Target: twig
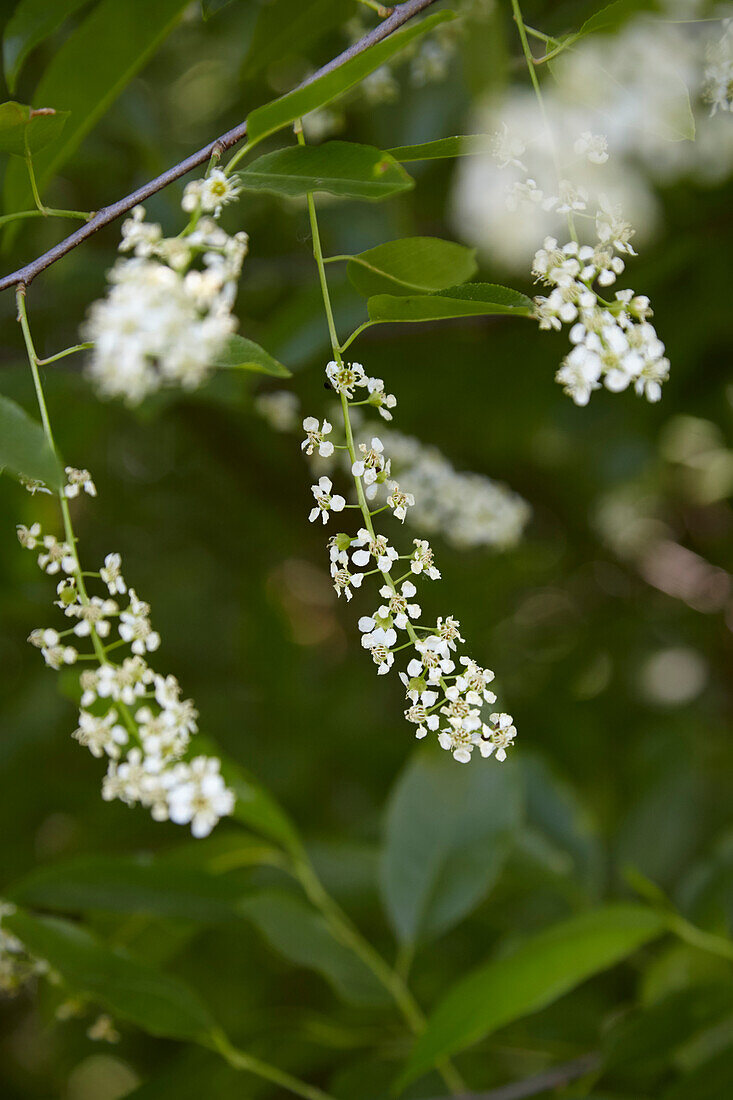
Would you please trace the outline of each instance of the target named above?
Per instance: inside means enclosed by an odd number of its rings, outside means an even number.
[[[525,1100],[525,1098],[536,1096],[555,1088],[563,1086],[598,1069],[601,1057],[595,1053],[590,1053],[550,1069],[538,1075],[487,1092],[477,1093],[464,1093],[450,1098],[450,1100]]]
[[[247,125],[245,120],[146,184],[112,204],[99,210],[86,224],[53,247],[23,267],[0,279],[0,291],[19,285],[28,286],[35,277],[98,231],[129,211],[135,206],[210,159],[214,153],[220,154],[238,143],[247,135]],[[432,5],[436,0],[407,0],[398,5],[390,15],[360,39],[315,72],[297,87],[304,87],[327,73],[339,68],[350,59],[366,51],[372,46],[388,37],[412,18]]]

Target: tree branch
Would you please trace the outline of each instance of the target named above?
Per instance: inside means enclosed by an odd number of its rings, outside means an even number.
[[[112,204],[99,210],[86,224],[28,264],[0,279],[0,291],[22,284],[28,286],[37,275],[84,242],[96,232],[187,173],[208,161],[215,152],[221,153],[237,144],[246,137],[247,125],[245,120],[146,184]],[[305,87],[316,79],[338,68],[348,61],[389,36],[416,15],[431,6],[436,0],[405,0],[382,22],[336,57],[315,72],[297,87]]]
[[[600,1055],[593,1053],[589,1053],[574,1060],[552,1068],[538,1075],[487,1092],[460,1094],[449,1099],[452,1100],[526,1100],[526,1098],[536,1096],[567,1084],[597,1069],[600,1063]]]

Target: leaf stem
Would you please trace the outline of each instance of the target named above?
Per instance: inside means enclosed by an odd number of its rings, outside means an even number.
[[[342,345],[341,344],[340,350],[342,353],[346,351],[353,341],[366,329],[378,323],[371,320],[367,320],[357,327]]]
[[[89,341],[67,348],[62,351],[44,359],[38,359],[36,363],[40,366],[45,366],[57,361],[70,355],[80,351],[89,349],[95,346],[93,342]]]
[[[94,215],[91,213],[78,211],[64,210],[43,207],[45,208],[14,212],[0,216],[0,226],[16,220],[44,216],[48,216],[62,218],[68,218],[81,220],[86,222]]]
[[[335,1100],[330,1094],[295,1077],[235,1047],[230,1041],[224,1032],[217,1029],[210,1036],[214,1048],[232,1068],[250,1073],[281,1087],[289,1092],[306,1100]]]

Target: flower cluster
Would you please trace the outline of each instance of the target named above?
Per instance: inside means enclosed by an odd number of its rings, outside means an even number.
[[[91,306],[83,337],[94,344],[88,372],[102,397],[122,397],[132,406],[165,385],[176,384],[191,391],[202,383],[236,326],[232,311],[237,282],[248,248],[248,236],[241,231],[231,236],[215,222],[222,206],[236,198],[240,187],[216,168],[206,179],[187,184],[182,207],[192,215],[190,228],[178,237],[164,238],[159,224],[146,223],[143,206],[134,207],[131,218],[123,223],[120,251],[133,254],[117,261],[108,276],[111,287],[106,298]]]
[[[64,541],[43,533],[38,522],[29,527],[18,525],[18,537],[22,546],[37,553],[39,568],[58,578],[55,605],[67,620],[63,626],[37,628],[30,633],[29,642],[39,649],[46,664],[53,669],[89,662],[80,674],[81,706],[74,738],[95,756],[109,761],[101,795],[106,800],[119,799],[129,805],[139,803],[150,809],[155,820],[189,824],[194,837],[206,837],[220,818],[233,812],[234,797],[221,776],[219,759],[203,756],[191,757],[190,745],[197,728],[197,713],[191,700],[182,699],[177,678],[156,673],[146,659],[160,646],[160,635],[152,627],[149,607],[125,581],[120,554],[109,553],[97,574],[82,573],[72,536]],[[97,492],[87,471],[66,470],[69,479],[65,494],[81,485],[88,494]],[[105,595],[88,595],[86,579],[96,576]],[[90,652],[79,652],[84,639],[92,645]]]
[[[439,534],[457,549],[486,548],[502,550],[515,546],[520,540],[530,516],[530,505],[507,486],[479,473],[459,472],[439,449],[391,429],[381,430],[379,437],[360,436],[363,408],[351,406],[350,417],[356,436],[357,462],[365,462],[364,486],[367,497],[391,508],[398,519],[431,534]],[[307,417],[301,422],[306,436],[301,445],[303,451],[312,459],[317,476],[325,469],[332,478],[343,455],[346,470],[353,466],[345,449],[336,448],[331,438],[333,427],[329,420],[319,421],[314,417]],[[289,391],[271,391],[255,398],[255,408],[275,430],[290,432],[298,427],[298,398]],[[391,420],[396,401],[394,395],[386,394],[382,379],[366,377],[368,401],[384,419]],[[366,453],[370,450],[382,455],[386,447],[391,456],[378,471],[373,460],[367,469]],[[348,367],[361,377],[363,370],[358,363]],[[336,375],[335,364],[328,364],[332,375]],[[335,407],[332,419],[340,414],[340,408]]]
[[[412,503],[406,514],[407,522],[431,534],[439,534],[452,545],[460,549],[480,547],[502,550],[515,546],[521,538],[530,515],[529,505],[516,492],[482,474],[458,471],[438,449],[392,429],[381,433],[381,440],[390,453],[391,469],[408,492]],[[379,485],[376,498],[379,502],[388,496],[388,485]]]
[[[434,732],[440,745],[462,763],[470,760],[474,750],[502,761],[517,732],[510,715],[496,710],[485,716],[483,708],[497,701],[489,687],[495,674],[456,650],[463,641],[458,620],[449,615],[426,625],[418,597],[418,583],[441,579],[429,541],[414,537],[406,552],[399,552],[389,536],[376,530],[372,519],[387,508],[398,521],[404,521],[409,509],[418,507],[414,493],[404,491],[391,477],[391,459],[386,456],[383,440],[374,435],[356,448],[352,441],[351,406],[364,403],[354,399],[357,391],[370,384],[361,364],[330,362],[325,370],[331,386],[341,395],[346,442],[331,443],[333,449],[347,452],[357,503],[348,506],[345,496],[333,493],[332,479],[324,476],[311,488],[317,501],[309,517],[328,523],[332,512],[343,512],[346,507],[358,507],[362,522],[354,533],[338,532],[328,540],[330,569],[335,591],[349,600],[367,577],[376,576],[381,603],[369,614],[360,616],[358,623],[363,648],[369,652],[380,676],[390,672],[398,654],[407,649],[411,655],[399,674],[406,691],[405,718],[416,727],[416,737],[420,739]],[[306,418],[304,450],[315,447],[324,431],[315,418]],[[385,505],[372,509],[371,505],[380,490],[387,495]]]
[[[661,398],[661,384],[669,377],[669,361],[664,354],[665,348],[649,319],[652,313],[648,298],[635,295],[632,290],[617,291],[612,301],[604,300],[601,290],[613,285],[625,265],[622,256],[635,254],[630,242],[633,230],[617,213],[606,208],[599,211],[596,220],[597,245],[580,245],[574,240],[561,247],[555,238],[547,238],[534,259],[533,274],[552,289],[549,295],[535,298],[536,314],[542,329],[560,328],[563,323],[571,325],[569,335],[573,348],[563,361],[555,377],[577,405],[586,405],[593,391],[604,385],[609,391],[620,392],[632,384],[637,394],[654,403]]]

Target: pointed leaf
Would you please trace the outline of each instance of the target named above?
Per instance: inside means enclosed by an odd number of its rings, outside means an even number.
[[[513,831],[518,827],[521,813],[519,775],[513,764],[490,763],[478,768],[446,768],[444,760],[430,753],[419,753],[409,764],[392,792],[387,810],[383,855],[380,871],[382,897],[394,930],[401,941],[411,944],[434,936],[455,924],[483,899],[499,875]]]
[[[428,1019],[426,1030],[419,1038],[399,1082],[404,1085],[424,1073],[440,1060],[476,1042],[509,1023],[545,1007],[591,976],[615,964],[664,931],[662,919],[652,909],[632,904],[613,904],[579,914],[549,928],[526,940],[511,953],[492,960],[470,973],[455,984]]]
[[[464,282],[476,273],[475,250],[452,242],[430,237],[414,237],[384,243],[352,257],[347,266],[348,276],[355,288],[366,297],[382,294],[404,295],[418,292],[429,293]]]
[[[257,344],[250,340],[236,334],[229,338],[225,347],[213,364],[216,368],[241,369],[261,373],[280,378],[288,378],[292,376],[292,372]]]
[[[301,196],[311,192],[321,191],[347,198],[376,201],[410,189],[414,186],[414,181],[392,157],[373,147],[347,142],[333,141],[314,146],[292,146],[260,157],[238,175],[244,189],[258,191],[262,190],[288,196]]]
[[[35,102],[48,103],[72,112],[62,140],[33,160],[40,190],[72,155],[83,139],[177,23],[190,0],[100,0],[58,50],[46,69],[34,94]],[[11,163],[6,174],[5,192],[7,211],[25,209],[31,199],[25,165]]]
[[[396,147],[388,150],[395,159],[404,163],[423,160],[440,159],[486,154],[490,151],[491,139],[486,135],[457,135],[418,144]]]
[[[237,884],[197,868],[167,863],[159,859],[125,857],[81,856],[36,869],[5,891],[5,898],[22,906],[67,913],[94,911],[141,914],[207,923],[235,920],[240,915],[237,904],[242,892]]]
[[[533,302],[522,293],[498,285],[482,283],[472,283],[464,286],[452,287],[430,295],[399,296],[382,294],[369,298],[367,305],[370,319],[375,322],[419,322],[470,316],[482,316],[500,314],[530,315],[533,309]]]
[[[60,490],[63,481],[60,466],[40,424],[28,416],[22,408],[9,398],[0,396],[0,470],[4,468],[13,474],[30,480],[43,482],[49,488]]]
[[[40,151],[59,137],[69,115],[69,111],[57,111],[52,108],[44,108],[34,109],[26,105],[11,101],[0,104],[0,151],[24,158],[28,155]]]
[[[283,892],[268,891],[243,900],[241,910],[256,926],[272,947],[294,964],[312,969],[323,975],[340,997],[349,1003],[360,1005],[382,1005],[388,1003],[389,995],[373,974],[352,950],[335,940],[323,917],[299,897]]]
[[[9,90],[13,92],[21,68],[27,56],[35,47],[52,34],[77,10],[89,1],[87,0],[21,0],[15,8],[4,30],[2,48],[5,77]]]
[[[119,950],[115,950],[100,942],[82,927],[57,918],[41,918],[19,911],[3,918],[3,927],[15,935],[36,958],[46,960],[73,992],[88,996],[115,1016],[133,1023],[152,1035],[200,1042],[212,1031],[214,1023],[209,1011],[194,991],[177,978],[161,973]]]
[[[248,117],[248,142],[253,143],[290,124],[304,115],[330,102],[354,86],[394,56],[408,44],[440,24],[454,18],[453,12],[434,13],[420,22],[409,25],[308,84],[254,110]]]

